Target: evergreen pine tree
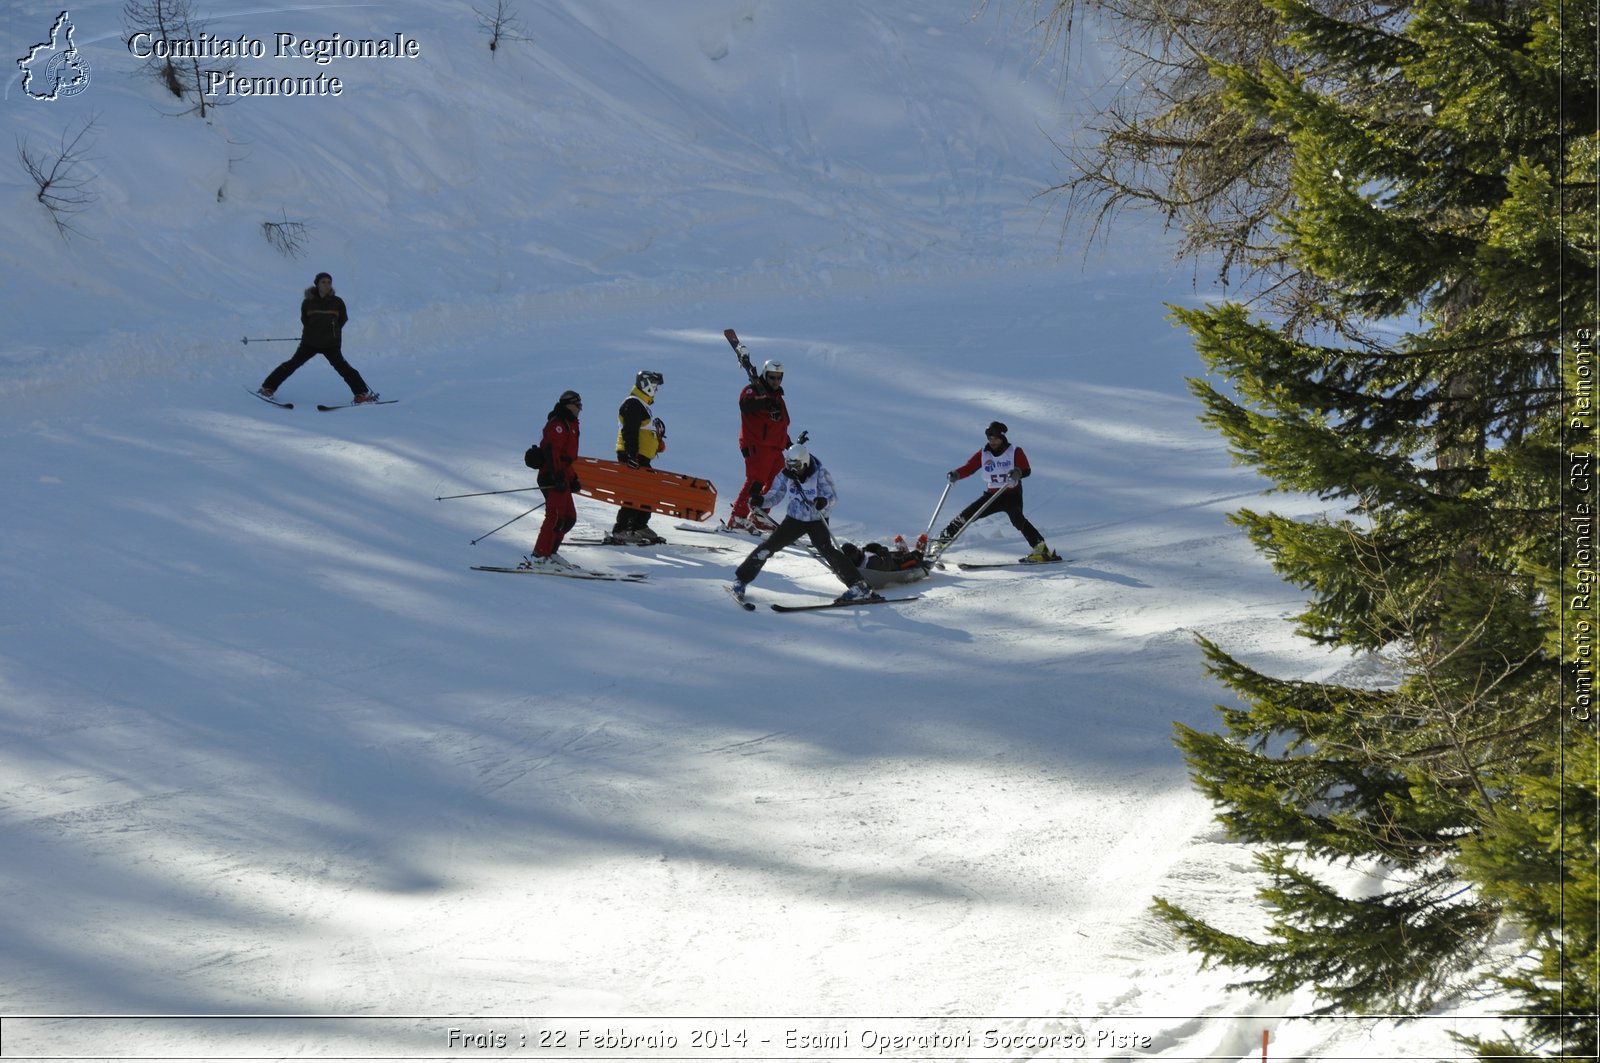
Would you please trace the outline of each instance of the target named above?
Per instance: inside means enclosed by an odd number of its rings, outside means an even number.
[[[1535,1044],[1593,1058],[1600,1012],[1600,992],[1595,975],[1600,966],[1596,919],[1600,912],[1600,888],[1595,857],[1595,838],[1600,835],[1600,757],[1591,735],[1585,740],[1547,743],[1539,750],[1548,761],[1542,771],[1519,774],[1506,788],[1490,829],[1482,830],[1463,842],[1461,864],[1492,901],[1514,916],[1528,950],[1522,962],[1497,980],[1522,998],[1528,1038]],[[1466,1040],[1486,1057],[1524,1054],[1528,1049],[1511,1036],[1494,1040],[1484,1037]]]
[[[1567,452],[1591,446],[1592,423],[1572,418],[1562,399],[1571,333],[1596,317],[1595,5],[1564,0],[1429,0],[1379,5],[1323,0],[1229,0],[1220,7],[1236,25],[1270,12],[1276,28],[1247,50],[1201,30],[1209,16],[1192,0],[1115,0],[1097,5],[1169,30],[1142,39],[1180,80],[1165,83],[1147,113],[1122,118],[1075,192],[1160,203],[1201,250],[1264,281],[1259,301],[1174,310],[1210,372],[1191,383],[1211,426],[1280,487],[1337,503],[1342,515],[1307,521],[1247,509],[1234,517],[1278,571],[1310,594],[1298,631],[1321,644],[1384,655],[1398,677],[1380,690],[1273,678],[1206,641],[1208,668],[1245,706],[1221,708],[1222,734],[1179,727],[1178,746],[1233,837],[1259,845],[1267,926],[1256,936],[1225,932],[1162,900],[1156,910],[1207,961],[1250,973],[1238,984],[1274,994],[1309,986],[1330,1010],[1416,1009],[1486,975],[1481,952],[1505,920],[1525,934],[1530,954],[1502,983],[1527,1001],[1529,1038],[1476,1045],[1592,1055],[1595,1047],[1595,725],[1566,714],[1562,664],[1578,604],[1559,539]],[[1380,886],[1358,896],[1337,889],[1329,864],[1358,865]]]

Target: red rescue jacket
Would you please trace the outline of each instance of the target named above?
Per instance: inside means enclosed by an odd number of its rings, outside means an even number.
[[[574,478],[573,465],[578,455],[580,428],[578,419],[562,406],[557,406],[547,418],[541,441],[544,458],[537,480],[539,487],[570,491],[570,483]]]
[[[790,445],[789,431],[790,419],[781,387],[773,390],[752,383],[744,388],[740,396],[741,425],[739,443],[742,453],[758,447],[782,449]]]

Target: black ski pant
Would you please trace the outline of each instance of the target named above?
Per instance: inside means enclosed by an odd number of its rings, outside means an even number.
[[[742,583],[748,583],[758,575],[769,558],[808,534],[812,544],[833,573],[849,588],[863,580],[858,567],[835,546],[827,523],[821,519],[806,521],[787,516],[776,528],[735,570],[735,579]]]
[[[1020,485],[1000,490],[1000,497],[996,499],[985,514],[985,518],[1001,513],[1005,514],[1014,526],[1023,536],[1031,548],[1036,547],[1044,540],[1042,535],[1023,514],[1023,498],[1022,489]],[[985,492],[966,507],[961,512],[943,531],[942,537],[949,538],[989,501],[994,492]]]
[[[265,390],[275,391],[294,372],[318,354],[322,354],[350,388],[354,396],[362,395],[369,390],[361,375],[343,357],[340,347],[336,345],[319,350],[316,344],[303,340],[292,356],[271,371],[262,385]]]
[[[648,510],[620,506],[612,533],[620,533],[647,530],[652,513]],[[647,469],[651,467],[649,459],[637,458],[638,467]],[[625,452],[617,451],[617,459],[620,463],[625,457]]]

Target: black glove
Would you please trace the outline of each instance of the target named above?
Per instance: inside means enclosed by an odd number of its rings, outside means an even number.
[[[574,474],[568,481],[567,490],[573,493],[579,493],[581,484],[578,477]]]
[[[814,507],[819,513],[826,508],[828,501],[825,497],[819,497],[814,500],[813,505]]]
[[[947,473],[947,481],[952,484],[958,481],[960,477],[956,470],[952,470]]]
[[[764,495],[759,492],[752,492],[748,498],[749,504],[753,507],[760,509],[764,509]]]

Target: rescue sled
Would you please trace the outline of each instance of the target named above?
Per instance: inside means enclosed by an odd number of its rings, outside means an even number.
[[[717,498],[716,488],[709,480],[658,469],[634,468],[618,461],[579,456],[574,463],[573,471],[579,478],[579,494],[621,507],[674,516],[697,522],[704,521],[713,515]]]
[[[889,569],[882,569],[870,567],[859,567],[862,576],[868,586],[874,590],[882,590],[886,588],[916,582],[926,578],[931,574],[931,567],[924,563],[909,568]]]

